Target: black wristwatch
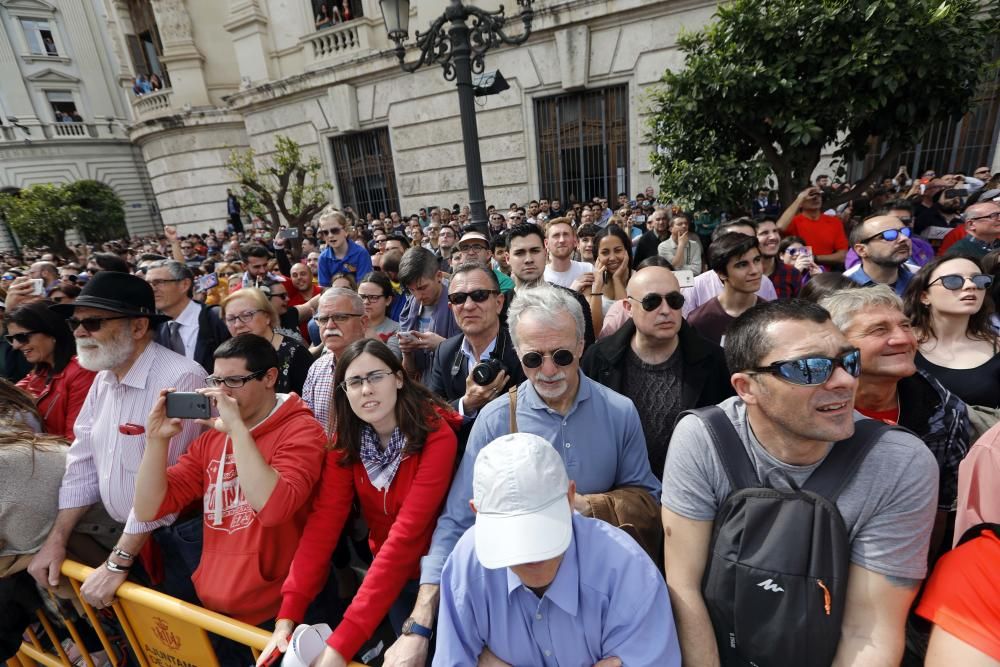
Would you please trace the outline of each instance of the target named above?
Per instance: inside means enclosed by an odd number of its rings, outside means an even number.
[[[430,640],[433,634],[433,630],[417,623],[413,617],[409,617],[404,622],[401,629],[401,633],[404,635],[417,635]]]

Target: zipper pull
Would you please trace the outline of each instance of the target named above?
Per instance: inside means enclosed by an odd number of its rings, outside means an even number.
[[[822,589],[824,596],[824,606],[826,615],[831,616],[832,599],[831,595],[828,589],[825,585],[822,579],[817,579],[818,586]]]

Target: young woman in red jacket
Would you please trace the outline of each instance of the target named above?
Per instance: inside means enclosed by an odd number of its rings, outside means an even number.
[[[362,584],[315,665],[320,667],[345,666],[374,632],[388,612],[396,634],[415,601],[420,558],[425,554],[451,482],[457,448],[456,430],[462,420],[445,402],[408,377],[394,354],[380,340],[366,339],[351,344],[338,360],[332,409],[337,429],[332,449],[328,452],[314,504],[282,591],[283,599],[272,638],[257,664],[261,664],[275,646],[282,652],[287,648],[287,639],[325,583],[329,563],[356,496],[370,531],[369,540],[374,559]]]
[[[75,340],[64,319],[49,309],[51,301],[44,300],[32,302],[14,309],[4,317],[7,339],[13,348],[22,352],[33,370],[16,385],[34,396],[44,431],[74,441],[73,426],[97,373],[80,367],[75,354]]]

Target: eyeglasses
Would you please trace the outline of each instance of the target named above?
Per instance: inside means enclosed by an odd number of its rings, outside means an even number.
[[[192,249],[192,246],[188,245],[182,245],[181,248],[183,250]]]
[[[245,324],[249,323],[257,313],[264,311],[257,309],[243,312],[235,315],[227,315],[224,320],[226,324],[234,324],[237,320]]]
[[[907,238],[910,238],[912,234],[912,230],[908,227],[904,227],[897,229],[891,229],[885,230],[862,240],[861,243],[867,243],[876,239],[881,239],[890,242],[896,241],[899,237],[901,235]]]
[[[223,278],[228,278],[234,275],[238,272],[228,272],[226,273],[220,273],[219,272],[218,277]]]
[[[375,302],[381,299],[386,298],[386,296],[381,294],[379,295],[373,295],[359,294],[360,297],[364,302],[369,303]]]
[[[28,343],[31,336],[40,332],[32,331],[24,332],[13,334],[9,334],[4,336],[8,344],[12,344],[16,342],[22,345]]]
[[[390,370],[378,370],[371,372],[364,376],[357,376],[345,379],[340,385],[344,391],[355,392],[362,390],[364,383],[367,382],[373,389],[381,384],[387,378],[395,374]]]
[[[208,387],[218,387],[224,384],[227,388],[242,388],[248,381],[260,378],[266,374],[269,369],[265,369],[243,376],[230,376],[226,377],[212,376],[207,376],[204,381]]]
[[[335,227],[337,228],[320,229],[318,233],[322,236],[331,235],[335,235],[339,234],[344,231],[343,228]]]
[[[314,318],[320,327],[324,327],[332,320],[338,324],[342,324],[355,317],[362,317],[364,314],[350,313],[336,313],[329,316],[317,316]]]
[[[653,293],[645,295],[641,300],[630,296],[629,299],[639,302],[645,311],[651,312],[659,308],[664,300],[671,309],[678,310],[682,308],[685,302],[685,296],[676,291],[662,295]]]
[[[540,367],[546,357],[550,357],[557,366],[565,367],[573,363],[575,356],[571,351],[564,349],[560,349],[550,353],[544,354],[537,352],[528,352],[521,357],[521,362],[524,367],[532,369]]]
[[[129,319],[129,316],[113,316],[115,317],[97,318],[87,318],[79,319],[71,317],[66,320],[67,324],[71,331],[75,331],[79,326],[83,326],[86,331],[92,333],[98,331],[106,321],[125,319]]]
[[[821,385],[828,381],[837,367],[843,368],[850,376],[857,378],[861,372],[861,358],[859,349],[853,349],[839,357],[809,357],[793,360],[775,362],[767,366],[750,369],[749,373],[766,374],[772,374],[784,381],[801,386],[816,386]]]
[[[183,279],[154,279],[152,280],[147,280],[147,282],[153,289],[157,289],[168,283],[176,283],[181,281]]]
[[[984,219],[1000,220],[1000,211],[996,211],[992,213],[987,215],[986,215],[969,218],[964,219],[966,222]]]
[[[465,304],[469,297],[476,303],[483,303],[492,295],[500,294],[498,290],[492,290],[480,289],[467,292],[457,292],[448,295],[448,300],[451,305],[459,306]]]
[[[286,293],[275,293],[271,292],[270,297],[275,298],[279,298],[285,300],[289,299],[289,295],[286,291]]]
[[[985,274],[975,274],[967,277],[959,274],[949,274],[940,276],[928,284],[928,288],[938,282],[946,289],[954,291],[962,289],[964,287],[966,280],[970,280],[977,290],[984,290],[990,287],[993,281],[993,277]]]

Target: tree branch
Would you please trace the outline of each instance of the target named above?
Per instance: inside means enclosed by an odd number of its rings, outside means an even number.
[[[884,171],[895,163],[906,146],[902,143],[898,142],[891,145],[886,152],[863,178],[853,187],[847,191],[830,198],[827,204],[831,207],[838,206],[842,203],[860,198],[865,191],[873,184],[880,174],[889,173]]]

